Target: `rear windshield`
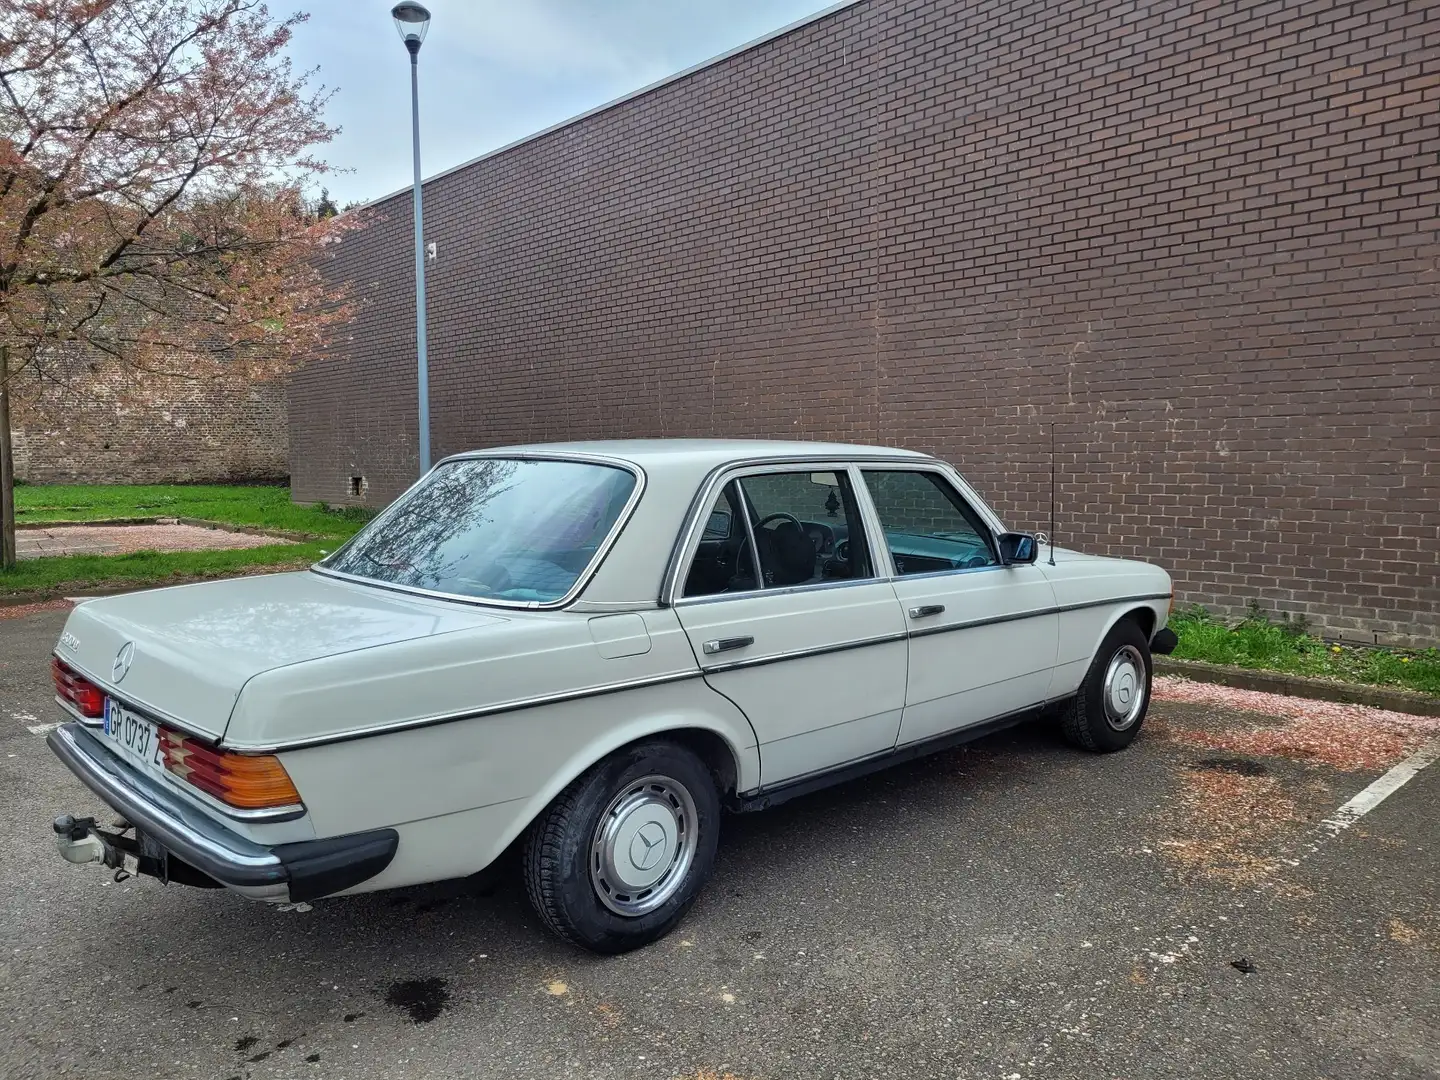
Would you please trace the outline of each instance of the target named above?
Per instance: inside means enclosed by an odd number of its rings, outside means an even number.
[[[623,468],[584,462],[479,458],[443,463],[346,545],[320,564],[325,568],[390,584],[485,600],[527,603],[557,601],[568,593],[595,558],[636,487],[637,477]]]

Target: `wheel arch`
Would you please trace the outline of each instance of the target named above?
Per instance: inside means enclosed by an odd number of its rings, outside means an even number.
[[[1142,603],[1133,602],[1116,606],[1099,625],[1099,630],[1089,648],[1089,656],[1093,659],[1098,653],[1107,638],[1120,623],[1128,620],[1136,623],[1148,643],[1152,639],[1154,634],[1163,624],[1163,608],[1157,611],[1157,605],[1167,603],[1164,601],[1151,601]]]
[[[641,716],[594,739],[568,759],[539,790],[519,802],[505,829],[499,834],[485,860],[487,865],[522,838],[533,822],[558,795],[605,758],[639,743],[666,738],[697,754],[715,779],[722,801],[727,792],[759,786],[759,751],[747,721],[740,715],[744,730],[698,709],[687,713],[660,713]],[[745,746],[746,734],[751,738]]]

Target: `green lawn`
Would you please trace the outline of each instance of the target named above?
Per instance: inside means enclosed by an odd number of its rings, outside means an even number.
[[[1180,640],[1173,657],[1254,669],[1259,669],[1359,683],[1390,686],[1440,695],[1440,650],[1405,651],[1334,645],[1307,634],[1298,626],[1268,622],[1263,616],[1252,615],[1233,627],[1217,620],[1201,609],[1193,609],[1175,614],[1170,623]]]
[[[255,571],[289,569],[309,565],[352,535],[369,518],[369,512],[353,508],[335,512],[318,505],[298,506],[291,503],[289,488],[273,486],[216,485],[192,486],[73,485],[25,486],[15,489],[17,522],[22,523],[97,521],[144,517],[185,517],[304,535],[306,542],[237,550],[164,553],[146,552],[113,556],[79,555],[22,560],[14,571],[0,571],[0,596],[39,593],[65,593],[139,585],[161,585],[176,580],[229,576]]]

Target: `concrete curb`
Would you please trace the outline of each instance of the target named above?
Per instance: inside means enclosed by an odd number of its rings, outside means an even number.
[[[1156,656],[1153,664],[1156,673],[1239,688],[1311,699],[1363,705],[1420,716],[1440,717],[1440,699],[1420,693],[1362,684],[1354,684],[1267,671],[1231,667],[1195,661]]]
[[[59,520],[39,522],[17,522],[15,526],[17,532],[26,531],[38,531],[53,528],[104,527],[118,526],[149,525],[165,523],[177,523],[177,519],[163,519],[156,517],[125,517],[109,519],[87,520]]]

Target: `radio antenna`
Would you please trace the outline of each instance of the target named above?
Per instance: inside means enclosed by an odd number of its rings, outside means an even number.
[[[1055,567],[1056,521],[1056,440],[1055,425],[1052,421],[1050,425],[1051,444],[1050,465],[1050,502],[1049,565]]]

